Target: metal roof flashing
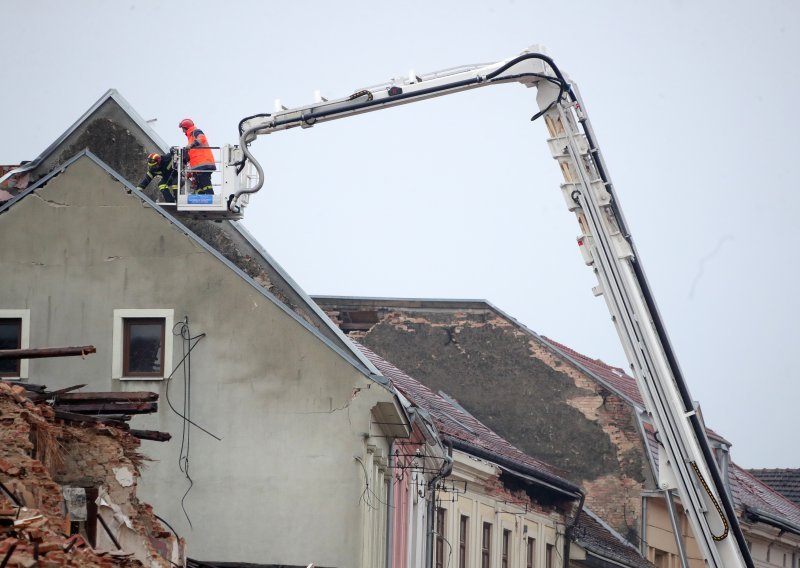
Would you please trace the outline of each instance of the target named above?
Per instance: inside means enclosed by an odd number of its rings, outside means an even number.
[[[106,101],[113,100],[153,142],[162,152],[166,152],[169,147],[143,118],[133,108],[116,89],[111,88],[98,99],[92,106],[52,143],[34,159],[7,173],[0,178],[0,184],[13,176],[34,170],[48,157],[74,132],[93,114],[99,110]]]
[[[238,232],[254,247],[285,281],[303,300],[311,311],[319,317],[320,321],[346,345],[353,354],[366,368],[386,381],[385,385],[390,384],[372,363],[352,342],[344,333],[327,315],[313,299],[309,296],[265,249],[245,227],[238,222],[230,221],[230,225]]]
[[[370,380],[392,392],[389,382],[370,362],[369,367],[363,364],[360,357],[355,357],[353,353],[345,351],[326,337],[322,333],[293,311],[252,278],[207,243],[146,195],[131,184],[89,150],[85,149],[66,161],[11,200],[0,206],[0,214],[4,213],[32,192],[44,186],[55,177],[59,175],[80,159],[85,157],[91,160],[98,166],[107,172],[110,176],[123,185],[128,192],[136,196],[180,230],[201,247],[233,271],[277,307],[310,332],[327,346],[347,361],[359,372]]]

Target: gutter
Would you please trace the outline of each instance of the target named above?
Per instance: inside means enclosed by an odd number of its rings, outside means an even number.
[[[585,493],[580,490],[580,500],[577,509],[571,522],[565,529],[564,538],[564,552],[563,550],[564,566],[567,567],[570,565],[570,554],[571,544],[573,540],[573,533],[576,527],[585,502]]]
[[[746,506],[744,512],[746,517],[751,520],[758,521],[771,525],[784,531],[792,533],[796,535],[800,535],[800,525],[779,517],[776,515],[754,507],[750,507]]]
[[[583,494],[579,487],[557,476],[514,461],[508,458],[497,455],[486,449],[446,435],[445,439],[451,443],[454,448],[471,454],[477,457],[493,462],[510,473],[514,474],[573,499],[580,499]]]

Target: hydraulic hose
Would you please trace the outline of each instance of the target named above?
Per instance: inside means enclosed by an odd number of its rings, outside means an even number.
[[[244,156],[243,162],[250,161],[256,169],[258,177],[256,185],[252,188],[240,190],[231,196],[228,203],[228,210],[238,214],[241,208],[234,204],[242,194],[251,194],[259,191],[264,184],[264,171],[262,167],[249,150],[246,140],[249,135],[254,133],[264,126],[258,127],[254,127],[243,132],[240,137],[240,148],[242,149]]]
[[[548,109],[536,114],[531,120],[535,120],[561,99],[564,93],[570,91],[569,85],[560,70],[549,56],[537,53],[526,53],[507,62],[484,77],[480,76],[430,88],[394,96],[388,101],[384,99],[374,100],[370,91],[361,91],[355,94],[367,94],[367,101],[353,101],[353,104],[344,108],[340,106],[326,110],[304,114],[299,119],[311,126],[319,119],[346,112],[351,112],[384,105],[388,102],[392,102],[435,94],[454,89],[490,84],[499,78],[504,82],[530,77],[535,77],[556,83],[559,87],[559,94]],[[247,160],[251,161],[256,169],[258,180],[252,188],[241,190],[231,196],[228,205],[229,210],[238,213],[240,208],[234,204],[241,195],[255,193],[264,186],[264,173],[263,169],[248,149],[247,137],[266,127],[263,125],[243,131],[244,123],[249,119],[261,117],[271,117],[266,112],[244,118],[239,122],[240,144],[245,157],[242,162],[242,167]],[[529,59],[538,59],[545,62],[553,71],[555,78],[541,73],[524,73],[500,78],[501,74],[518,64]],[[297,122],[297,118],[294,117],[282,120],[274,120],[269,127],[273,128]]]

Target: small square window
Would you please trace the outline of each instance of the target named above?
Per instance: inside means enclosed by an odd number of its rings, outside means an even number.
[[[164,371],[164,346],[165,324],[164,318],[124,318],[123,323],[123,345],[124,349],[123,358],[123,371],[125,376],[134,377],[163,377]]]
[[[0,350],[5,350],[20,349],[22,345],[22,318],[0,318]],[[7,377],[16,377],[20,376],[20,359],[0,359],[0,376]]]
[[[172,369],[173,336],[172,332],[174,320],[173,309],[113,309],[112,379],[125,380],[158,380],[169,376]]]

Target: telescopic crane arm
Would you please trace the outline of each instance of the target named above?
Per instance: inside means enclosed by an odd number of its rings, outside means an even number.
[[[239,124],[240,144],[245,156],[252,164],[256,171],[256,183],[250,187],[242,189],[234,196],[230,207],[235,208],[239,196],[254,193],[260,190],[264,182],[264,170],[249,151],[249,144],[259,136],[296,127],[308,128],[320,123],[410,103],[498,83],[518,82],[528,87],[536,86],[539,81],[552,82],[561,94],[568,89],[568,84],[548,56],[534,52],[524,52],[520,56],[492,64],[462,66],[419,76],[412,72],[406,77],[396,78],[385,84],[359,90],[347,97],[333,100],[319,100],[308,106],[279,110],[273,114],[259,114],[244,118]]]
[[[586,264],[592,268],[598,280],[594,295],[603,295],[659,440],[659,488],[677,491],[693,529],[693,535],[711,568],[750,568],[754,566],[736,515],[706,438],[705,429],[695,409],[644,273],[643,267],[626,224],[595,135],[576,85],[562,74],[551,58],[532,47],[516,57],[492,64],[465,66],[419,76],[414,74],[334,100],[318,99],[315,104],[247,117],[240,122],[240,148],[256,169],[255,184],[240,190],[231,200],[230,208],[235,211],[239,197],[259,190],[264,184],[264,171],[247,148],[258,136],[296,127],[309,128],[319,123],[499,83],[518,82],[527,87],[537,87],[538,111],[532,119],[543,117],[550,136],[547,143],[565,178],[560,187],[568,208],[576,215],[580,229],[578,244]]]

